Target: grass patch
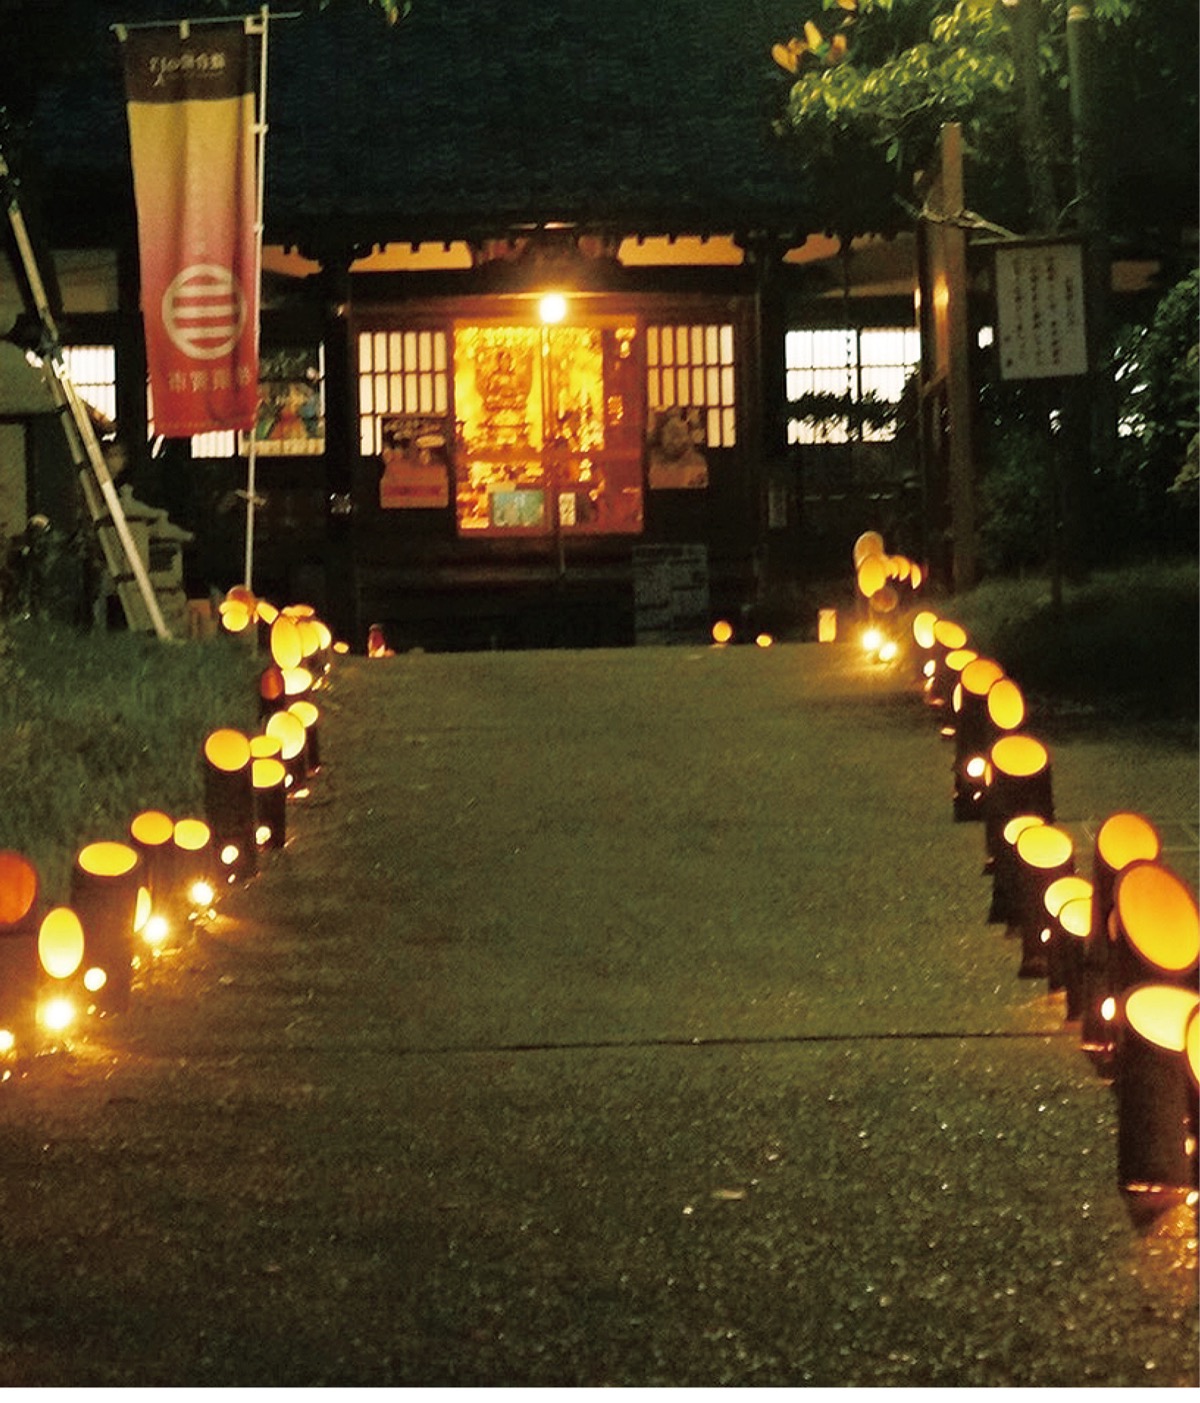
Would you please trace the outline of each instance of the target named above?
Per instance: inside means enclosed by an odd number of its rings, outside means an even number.
[[[1043,577],[989,581],[949,602],[945,612],[966,627],[978,649],[997,659],[1022,687],[1061,723],[1070,719],[1155,730],[1194,745],[1197,733],[1200,594],[1196,561],[1146,565],[1096,574],[1085,583],[1064,586],[1062,611],[1054,609],[1049,581]]]
[[[153,806],[177,816],[198,812],[203,796],[199,750],[208,731],[224,724],[249,729],[255,725],[255,677],[261,663],[247,646],[226,636],[205,642],[164,642],[124,632],[83,634],[64,626],[31,620],[4,624],[0,640],[0,846],[23,852],[36,865],[50,899],[65,900],[70,868],[79,847],[92,840],[123,837],[134,814]]]

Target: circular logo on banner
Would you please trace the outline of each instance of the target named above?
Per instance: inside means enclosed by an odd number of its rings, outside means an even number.
[[[214,264],[195,264],[182,270],[167,288],[162,300],[163,322],[170,338],[176,347],[193,359],[210,360],[227,355],[237,343],[246,320],[246,302],[237,280],[230,269]]]

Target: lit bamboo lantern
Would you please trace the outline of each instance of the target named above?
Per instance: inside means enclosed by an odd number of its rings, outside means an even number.
[[[838,621],[837,608],[824,608],[818,610],[818,643],[831,643],[836,641]]]
[[[1020,687],[1008,676],[1002,676],[994,681],[987,694],[986,705],[993,741],[1006,733],[1016,732],[1024,723],[1026,718],[1026,704]]]
[[[1001,737],[992,745],[985,770],[985,845],[988,858],[994,861],[998,852],[1005,823],[1017,814],[1027,813],[1039,814],[1048,824],[1054,821],[1051,763],[1049,753],[1042,743],[1026,733],[1015,733]]]
[[[203,748],[205,818],[211,830],[213,845],[222,871],[227,881],[249,878],[257,872],[257,862],[254,823],[254,804],[249,740],[241,731],[231,728],[221,728],[208,735]]]
[[[270,648],[272,659],[280,669],[299,667],[304,656],[301,632],[298,621],[285,610],[275,618],[270,629]]]
[[[307,775],[307,760],[306,751],[307,735],[303,722],[290,709],[275,712],[268,720],[265,729],[267,734],[274,736],[281,742],[281,759],[287,771],[286,789],[291,793],[298,794]]]
[[[166,905],[174,883],[173,865],[175,824],[170,816],[159,810],[144,810],[135,816],[130,824],[130,840],[142,859],[145,884],[155,905]]]
[[[868,601],[887,585],[888,576],[884,558],[879,555],[867,555],[859,565],[856,572],[857,586],[861,595]]]
[[[175,880],[172,896],[172,908],[182,916],[191,917],[210,911],[214,899],[217,876],[217,864],[211,828],[199,818],[182,818],[175,823],[173,838],[174,857],[173,864]]]
[[[1092,902],[1090,883],[1088,896],[1068,900],[1058,909],[1057,918],[1062,934],[1065,954],[1064,969],[1064,990],[1066,997],[1066,1021],[1081,1021],[1084,1007],[1084,981],[1083,977],[1086,941],[1090,930]]]
[[[1045,893],[1053,881],[1074,872],[1073,842],[1069,833],[1050,824],[1043,824],[1026,827],[1017,838],[1016,855],[1020,865],[1018,919],[1021,942],[1021,961],[1018,978],[1048,978],[1050,968],[1049,945],[1054,933],[1045,906]]]
[[[301,649],[300,665],[307,667],[314,677],[325,670],[322,655],[324,640],[329,634],[315,617],[305,617],[297,620]]]
[[[40,884],[36,868],[28,858],[13,850],[2,850],[0,854],[0,1056],[22,1051],[32,1045],[36,1027],[38,976],[37,937]]]
[[[286,704],[286,690],[283,669],[276,663],[272,662],[261,672],[258,683],[259,703],[259,718],[265,717]]]
[[[1093,896],[1091,924],[1084,948],[1082,983],[1081,1042],[1090,1051],[1107,1052],[1112,1048],[1115,1036],[1114,1021],[1117,985],[1110,927],[1117,877],[1133,861],[1158,859],[1161,849],[1161,839],[1153,824],[1140,814],[1125,811],[1111,814],[1098,829],[1094,845],[1092,866]]]
[[[1186,1057],[1187,1031],[1200,999],[1195,990],[1167,984],[1138,984],[1125,992],[1120,1002],[1115,1081],[1118,1112],[1118,1181],[1124,1190],[1193,1189],[1197,1186],[1196,1133],[1196,1100]]]
[[[1115,990],[1118,995],[1133,984],[1150,981],[1179,984],[1193,975],[1200,957],[1200,915],[1195,896],[1179,876],[1159,862],[1139,858],[1125,866],[1117,877],[1110,927],[1113,937]]]
[[[994,739],[988,711],[987,700],[992,686],[1003,677],[1003,668],[991,658],[975,657],[963,667],[952,695],[955,739],[953,813],[955,821],[983,819],[984,779],[988,752]]]
[[[253,609],[240,600],[231,600],[227,598],[218,605],[218,613],[222,628],[229,633],[239,635],[247,632],[254,618]]]
[[[1092,924],[1084,948],[1084,1004],[1079,1031],[1084,1047],[1094,1052],[1109,1052],[1116,1036],[1113,1023],[1117,996],[1116,964],[1110,927],[1117,877],[1132,861],[1154,861],[1163,847],[1154,825],[1141,814],[1109,814],[1100,827],[1092,853]]]
[[[922,664],[924,698],[930,706],[939,709],[945,706],[945,698],[948,693],[944,679],[939,680],[945,658],[950,652],[967,647],[967,632],[956,623],[948,619],[935,618],[931,628],[933,641]]]
[[[1018,918],[1019,890],[1019,863],[1016,853],[1016,843],[1021,833],[1028,827],[1044,824],[1046,819],[1034,814],[1019,814],[1012,817],[1004,826],[996,856],[992,867],[993,887],[988,923],[1016,926]]]
[[[948,650],[935,659],[935,669],[931,679],[930,700],[935,707],[942,710],[950,708],[955,687],[959,684],[960,675],[967,665],[979,656],[975,650],[965,647]],[[943,729],[943,734],[951,734],[952,720]]]
[[[97,1008],[104,1012],[126,1012],[130,1000],[134,951],[134,936],[142,888],[141,859],[136,849],[127,843],[100,840],[80,849],[71,873],[69,904],[79,919],[85,936],[84,982]]]
[[[314,703],[306,698],[302,698],[291,703],[287,709],[299,718],[305,729],[306,743],[305,749],[307,774],[311,775],[317,772],[321,765],[319,730],[320,710]],[[759,646],[770,646],[761,642]]]
[[[296,699],[307,696],[314,686],[315,680],[313,674],[310,669],[304,666],[282,669],[284,689],[284,704],[288,705]]]
[[[61,1035],[69,1029],[77,1017],[78,990],[75,985],[83,964],[86,944],[83,928],[76,912],[68,906],[57,906],[48,911],[42,920],[38,932],[38,959],[43,974],[41,992],[38,1002],[38,1021],[45,1033],[52,1036]]]
[[[318,668],[318,679],[328,674],[331,670],[334,652],[334,642],[332,633],[327,624],[318,618],[312,622],[318,638],[318,647],[314,660]]]
[[[1200,1007],[1192,1010],[1185,1027],[1185,1054],[1188,1071],[1193,1087],[1200,1090]]]
[[[1081,966],[1082,948],[1080,940],[1070,933],[1062,914],[1065,907],[1073,901],[1090,903],[1092,888],[1089,880],[1077,875],[1067,875],[1054,880],[1044,892],[1044,905],[1050,924],[1051,935],[1048,946],[1049,970],[1049,987],[1051,991],[1068,990],[1070,986],[1075,988],[1077,997]],[[1076,1016],[1068,1011],[1068,1018]],[[1068,992],[1068,1005],[1072,1001]]]
[[[882,556],[884,552],[884,539],[878,531],[868,530],[860,535],[856,540],[852,549],[852,558],[856,571],[865,559],[871,556]]]
[[[914,645],[912,652],[912,667],[914,680],[923,687],[929,680],[935,665],[934,661],[936,641],[934,633],[935,626],[938,621],[936,613],[929,610],[921,610],[914,616],[911,626],[911,632]]]
[[[255,838],[259,846],[275,849],[282,848],[286,842],[286,787],[287,771],[281,759],[272,757],[251,759],[251,771],[254,796]]]

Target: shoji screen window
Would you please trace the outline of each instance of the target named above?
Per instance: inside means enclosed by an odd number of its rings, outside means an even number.
[[[679,407],[701,412],[708,448],[734,447],[736,440],[735,356],[734,329],[731,324],[647,325],[646,340],[648,405],[653,417],[654,412]]]
[[[362,332],[358,339],[360,450],[364,456],[375,456],[383,451],[383,419],[391,415],[442,417],[449,415],[449,381],[446,331],[439,329]]]
[[[81,399],[94,408],[110,423],[116,423],[115,347],[104,345],[63,346],[63,360],[64,368]]]
[[[862,329],[850,328],[793,330],[788,332],[785,341],[787,397],[792,406],[807,395],[838,397],[855,404],[868,395],[888,403],[899,403],[905,382],[919,363],[919,334],[914,328],[884,327]],[[789,418],[788,438],[791,443],[844,443],[854,437],[848,416],[831,411],[819,420],[797,416]],[[886,440],[894,436],[890,428],[864,427],[861,436],[864,440]]]

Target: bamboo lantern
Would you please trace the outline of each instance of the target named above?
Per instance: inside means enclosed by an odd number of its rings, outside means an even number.
[[[953,768],[954,783],[953,816],[956,821],[983,820],[984,781],[988,751],[995,738],[989,717],[987,700],[993,685],[1003,677],[1003,668],[991,658],[975,657],[963,667],[952,695],[955,753]]]
[[[251,769],[254,799],[255,838],[258,845],[265,848],[280,849],[286,844],[286,789],[287,770],[282,760],[275,757],[252,758]]]
[[[320,756],[319,724],[320,716],[319,708],[310,700],[302,698],[291,703],[287,709],[299,718],[305,729],[306,741],[305,749],[307,774],[312,775],[319,770],[321,761]]]
[[[1196,1096],[1189,1073],[1186,1051],[1189,1021],[1194,1020],[1200,998],[1195,990],[1171,984],[1147,983],[1130,987],[1121,998],[1115,1085],[1118,1113],[1118,1182],[1123,1189],[1133,1192],[1166,1189],[1194,1190],[1197,1185],[1196,1133]]]
[[[993,883],[992,898],[988,918],[990,924],[1004,924],[1011,927],[1017,925],[1019,897],[1019,863],[1016,853],[1016,843],[1021,833],[1028,827],[1044,824],[1046,819],[1034,814],[1020,814],[1012,817],[1003,828],[1000,845],[992,870]]]
[[[823,608],[818,610],[818,643],[834,643],[837,639],[838,618],[836,608]]]
[[[1113,941],[1115,991],[1118,995],[1137,982],[1181,983],[1193,977],[1200,954],[1200,917],[1195,896],[1173,870],[1153,860],[1138,859],[1123,867],[1116,880],[1113,911],[1109,920]]]
[[[1084,984],[1083,975],[1086,941],[1090,930],[1092,899],[1090,891],[1087,897],[1069,899],[1058,909],[1057,918],[1063,937],[1064,953],[1064,990],[1066,997],[1065,1019],[1072,1022],[1081,1020],[1084,1007]]]
[[[1049,987],[1051,991],[1065,991],[1071,983],[1078,987],[1082,950],[1079,938],[1069,931],[1067,923],[1063,919],[1064,908],[1073,901],[1087,903],[1090,910],[1092,887],[1088,879],[1075,875],[1067,875],[1053,881],[1044,893],[1044,906],[1050,925],[1050,939],[1048,943],[1049,975]]]
[[[921,610],[914,616],[911,626],[912,637],[915,646],[912,655],[914,680],[922,686],[928,679],[934,666],[934,651],[936,643],[934,632],[934,628],[938,620],[936,614],[929,610]]]
[[[881,556],[884,552],[884,539],[878,531],[868,530],[860,535],[856,540],[852,549],[852,558],[856,571],[865,559],[871,556]]]
[[[2,850],[0,854],[0,1055],[18,1053],[31,1045],[36,1031],[38,976],[37,936],[40,883],[36,868],[28,858],[13,850]]]
[[[281,742],[281,759],[287,771],[286,788],[290,794],[299,796],[307,773],[307,760],[306,749],[307,735],[303,722],[291,710],[283,710],[275,713],[267,720],[266,733],[275,737]]]
[[[1098,830],[1093,848],[1092,874],[1093,898],[1091,923],[1084,949],[1082,984],[1081,1041],[1086,1049],[1106,1053],[1113,1047],[1116,985],[1115,962],[1110,931],[1110,919],[1114,902],[1116,880],[1121,871],[1133,861],[1158,859],[1161,849],[1161,839],[1153,824],[1140,814],[1122,811],[1110,815]]]
[[[208,824],[201,819],[188,817],[178,820],[174,827],[173,842],[174,856],[172,865],[175,879],[172,894],[172,907],[186,917],[193,918],[210,910],[215,896],[216,864],[212,832]]]
[[[317,672],[317,680],[313,685],[319,685],[321,679],[329,674],[332,668],[334,649],[333,635],[327,624],[318,618],[311,621],[319,644],[313,659]]]
[[[936,660],[930,695],[932,704],[939,710],[946,711],[950,709],[955,688],[965,667],[978,657],[977,651],[967,647],[948,650]],[[953,734],[953,713],[943,726],[942,733],[946,735]]]
[[[145,884],[156,908],[166,907],[175,881],[173,871],[175,822],[170,816],[159,810],[144,810],[135,816],[130,824],[130,840],[142,859]]]
[[[1004,734],[1016,731],[1024,724],[1027,712],[1024,697],[1018,685],[1010,677],[1002,676],[993,683],[987,694],[986,704],[993,742]]]
[[[300,665],[306,667],[315,679],[326,671],[326,661],[322,654],[329,633],[315,617],[302,617],[297,622],[301,647]]]
[[[313,689],[315,682],[314,676],[310,669],[304,666],[283,669],[284,693],[284,699],[285,705],[289,705],[292,701],[305,696]]]
[[[221,625],[224,630],[235,635],[245,634],[249,630],[254,618],[253,607],[240,600],[232,600],[226,597],[218,606],[218,612]]]
[[[924,688],[926,701],[936,709],[945,706],[945,697],[953,687],[947,689],[944,682],[938,680],[942,670],[944,658],[951,652],[966,647],[968,639],[966,631],[959,625],[951,620],[938,618],[932,626],[933,644],[924,668],[925,676]]]
[[[77,977],[82,969],[86,946],[84,931],[77,913],[68,906],[57,906],[48,911],[39,926],[37,942],[38,958],[42,973],[42,991],[38,1005],[38,1020],[45,1032],[51,1035],[62,1035],[76,1019]]]
[[[135,930],[142,887],[141,859],[136,849],[127,843],[102,841],[87,845],[78,852],[71,876],[69,905],[75,911],[85,935],[84,983],[98,1011],[123,1013],[128,1009],[131,993]]]
[[[262,719],[286,705],[286,689],[283,669],[276,663],[272,662],[261,672],[258,683],[259,703],[259,715]]]
[[[868,601],[886,585],[888,577],[884,558],[879,555],[867,555],[857,567],[856,572],[857,588],[862,597]]]
[[[985,844],[987,857],[994,861],[999,850],[1004,826],[1010,818],[1022,813],[1039,814],[1048,824],[1054,821],[1054,813],[1050,757],[1045,745],[1026,733],[1014,733],[1000,738],[991,747],[985,772]]]
[[[241,731],[231,728],[221,728],[208,735],[203,748],[205,817],[210,829],[219,867],[228,882],[249,878],[258,870],[254,826],[254,804],[249,740]]]
[[[1049,945],[1053,932],[1047,918],[1044,893],[1056,879],[1074,874],[1073,842],[1069,833],[1049,823],[1026,827],[1018,836],[1015,848],[1020,870],[1018,910],[1018,924],[1021,941],[1021,961],[1018,978],[1043,978],[1049,975]]]
[[[296,619],[285,611],[277,615],[270,628],[270,645],[271,657],[278,667],[285,669],[299,666],[303,658],[303,649],[299,625]]]
[[[1200,1089],[1200,1007],[1192,1010],[1185,1027],[1185,1056],[1190,1079],[1194,1089]]]

